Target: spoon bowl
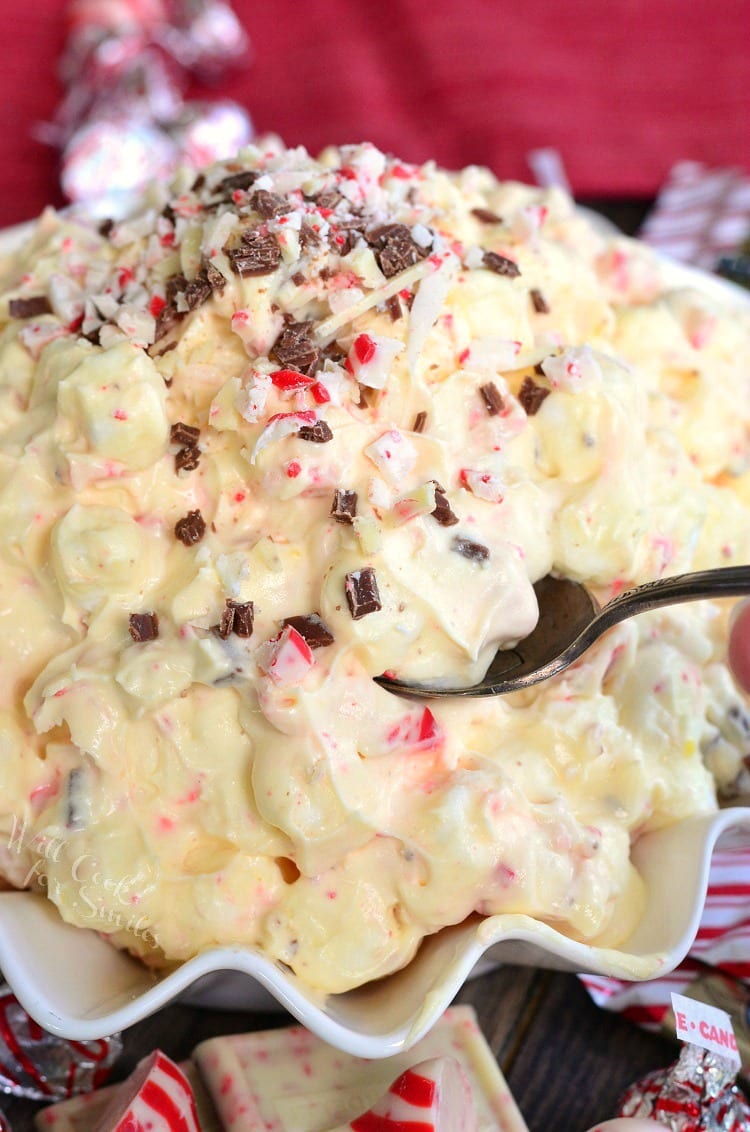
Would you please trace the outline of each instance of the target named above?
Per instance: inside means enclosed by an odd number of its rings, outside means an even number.
[[[605,632],[616,624],[639,613],[665,606],[689,601],[743,596],[750,593],[750,566],[744,565],[688,573],[653,581],[623,592],[602,607],[583,585],[568,579],[547,575],[534,584],[539,610],[538,623],[530,635],[511,648],[498,650],[483,678],[472,686],[457,686],[413,684],[384,676],[377,677],[377,683],[389,690],[416,697],[432,698],[500,695],[526,688],[558,674],[574,662]]]

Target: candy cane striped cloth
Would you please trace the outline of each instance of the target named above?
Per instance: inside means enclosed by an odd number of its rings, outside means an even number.
[[[728,985],[736,987],[735,997],[740,1004],[744,998],[746,1011],[750,1011],[750,847],[714,851],[705,906],[699,930],[690,954],[682,964],[670,974],[643,983],[628,983],[616,979],[597,976],[580,976],[598,1005],[623,1014],[633,1021],[650,1029],[657,1029],[663,1024],[670,1009],[671,992],[690,994],[692,984],[703,982],[713,973],[726,976]]]
[[[720,258],[735,253],[750,233],[750,177],[740,169],[712,169],[696,161],[683,161],[673,167],[668,178],[643,226],[640,237],[656,250],[677,260],[710,270],[715,268]]]

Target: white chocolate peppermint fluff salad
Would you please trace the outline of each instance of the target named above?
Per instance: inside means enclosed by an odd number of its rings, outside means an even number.
[[[616,947],[639,921],[644,893],[629,852],[641,833],[711,809],[741,787],[750,720],[725,664],[727,605],[707,601],[644,615],[614,629],[561,677],[508,697],[420,702],[385,691],[374,676],[469,685],[482,675],[497,648],[525,638],[538,619],[533,583],[550,572],[587,583],[603,601],[632,585],[682,571],[750,562],[750,316],[740,300],[667,285],[662,265],[636,242],[600,234],[563,194],[497,182],[487,170],[407,166],[367,145],[325,151],[319,160],[269,141],[224,163],[153,188],[131,218],[113,223],[45,212],[22,250],[5,258],[0,295],[0,869],[7,883],[45,891],[67,921],[102,932],[157,967],[181,961],[217,944],[254,947],[322,993],[343,991],[403,967],[426,936],[475,914],[522,913],[585,942]]]

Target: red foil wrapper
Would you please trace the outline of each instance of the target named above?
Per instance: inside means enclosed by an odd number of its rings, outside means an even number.
[[[95,1041],[71,1041],[50,1034],[33,1021],[4,983],[0,988],[0,1090],[6,1093],[35,1100],[57,1100],[93,1090],[105,1082],[114,1063],[123,1048],[119,1035]],[[5,1128],[0,1121],[0,1132]]]
[[[631,1086],[623,1096],[618,1112],[619,1116],[652,1118],[674,1132],[748,1132],[750,1128],[750,1104],[734,1083],[738,1068],[725,1058],[689,1044],[684,1046],[677,1062],[669,1068],[653,1072]]]
[[[123,215],[140,189],[153,179],[165,179],[180,163],[195,167],[232,156],[254,136],[249,114],[235,102],[186,102],[184,96],[190,79],[216,83],[229,68],[249,58],[249,40],[229,4],[216,0],[73,0],[68,6],[68,38],[59,69],[66,91],[54,121],[41,135],[62,150],[61,180],[64,193],[71,201],[82,202],[101,214]]]

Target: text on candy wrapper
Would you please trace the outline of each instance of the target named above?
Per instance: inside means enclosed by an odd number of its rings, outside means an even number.
[[[676,1036],[681,1040],[686,1041],[718,1054],[739,1065],[740,1061],[737,1043],[729,1016],[723,1011],[715,1007],[694,1000],[688,997],[673,993],[671,997],[675,1021]]]

